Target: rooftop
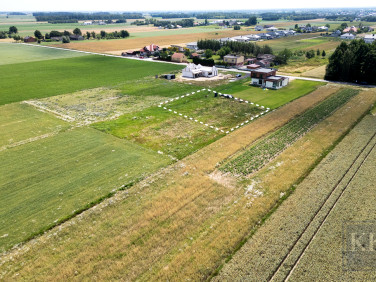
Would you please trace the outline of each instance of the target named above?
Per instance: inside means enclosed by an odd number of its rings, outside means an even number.
[[[269,73],[273,71],[274,71],[274,69],[268,68],[260,68],[255,70],[252,72],[265,73]]]

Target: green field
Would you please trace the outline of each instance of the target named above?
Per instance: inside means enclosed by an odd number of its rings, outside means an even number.
[[[81,128],[62,133],[52,137],[0,152],[1,163],[0,168],[0,235],[0,252],[51,226],[90,204],[127,184],[145,176],[159,168],[168,164],[170,159],[139,146],[89,128]]]
[[[0,150],[5,147],[14,145],[20,142],[43,135],[56,133],[70,127],[68,123],[56,118],[49,114],[40,112],[31,106],[24,104],[14,103],[12,104],[0,106],[0,129],[1,133],[0,138]]]
[[[46,60],[67,58],[84,56],[88,54],[77,52],[67,51],[58,49],[48,48],[40,48],[28,45],[14,44],[8,43],[10,44],[0,44],[0,65],[14,64],[21,63],[40,61]]]
[[[225,132],[256,115],[260,113],[263,109],[248,104],[222,98],[214,98],[213,93],[203,91],[194,95],[170,102],[167,106],[171,111],[166,110],[161,107],[152,107],[136,113],[131,113],[123,115],[117,119],[102,122],[94,124],[93,127],[100,130],[114,135],[120,138],[124,138],[138,143],[157,151],[161,151],[180,159],[205,146],[224,135]],[[186,92],[181,92],[178,94],[186,94]],[[220,131],[215,131],[216,127]],[[184,118],[185,114],[188,118]]]
[[[103,86],[112,86],[120,84],[129,80],[136,79],[147,76],[154,75],[181,69],[182,66],[167,64],[158,64],[151,62],[143,62],[132,60],[94,55],[72,58],[41,61],[37,64],[33,62],[7,65],[0,66],[0,86],[1,90],[0,99],[0,105],[30,99],[47,97],[62,94],[74,92],[74,91]]]
[[[223,93],[228,94],[232,94],[236,97],[254,102],[269,108],[274,109],[282,105],[311,92],[320,86],[324,85],[324,83],[312,81],[298,80],[294,80],[290,82],[288,86],[282,88],[277,90],[263,90],[262,88],[251,86],[249,84],[251,79],[244,79],[224,85],[217,87],[216,90]]]

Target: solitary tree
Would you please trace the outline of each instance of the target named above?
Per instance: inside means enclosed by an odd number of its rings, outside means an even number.
[[[9,34],[18,33],[18,31],[17,27],[13,26],[10,26],[9,29]]]
[[[86,35],[87,39],[90,39],[91,35],[92,34],[88,31],[87,30]]]
[[[309,60],[310,59],[314,57],[315,57],[315,53],[314,50],[310,50],[306,52],[306,56]]]
[[[37,39],[42,39],[43,37],[42,33],[38,30],[35,30],[34,35]]]
[[[257,17],[255,16],[253,16],[249,18],[245,23],[246,26],[256,25],[257,23]]]
[[[121,30],[120,32],[120,36],[123,38],[129,37],[129,35],[128,31],[124,30]]]
[[[100,34],[101,38],[105,38],[107,33],[103,30],[99,32],[101,33]]]
[[[240,30],[242,28],[238,25],[234,25],[234,28],[232,29],[236,30]]]
[[[79,28],[75,28],[73,31],[73,34],[78,35],[82,35],[82,33],[80,29]]]
[[[213,55],[213,51],[210,49],[206,49],[204,53],[206,59],[208,59],[212,57]]]
[[[321,55],[323,56],[321,57],[325,57],[326,55],[326,54],[325,50],[323,50]]]
[[[318,56],[320,56],[320,51],[321,50],[317,49],[316,54]]]
[[[63,36],[62,39],[62,43],[70,43],[70,39],[69,36]]]
[[[96,38],[96,34],[93,30],[91,33],[91,36],[94,40]]]

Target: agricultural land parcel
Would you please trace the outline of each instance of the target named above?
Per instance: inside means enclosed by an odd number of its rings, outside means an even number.
[[[211,274],[216,267],[248,232],[247,232],[270,206],[258,209],[251,220],[244,221],[244,217],[228,217],[227,209],[232,214],[232,205],[237,196],[244,194],[244,187],[231,189],[211,180],[206,173],[214,170],[216,164],[266,133],[280,126],[291,118],[332,94],[339,88],[324,86],[312,93],[288,104],[247,126],[240,129],[190,156],[156,177],[133,187],[126,195],[121,193],[111,199],[117,203],[97,212],[88,212],[78,224],[67,226],[55,238],[51,238],[44,243],[33,245],[32,250],[23,256],[29,262],[25,268],[7,263],[2,268],[20,273],[21,277],[47,275],[62,275],[66,277],[75,274],[78,259],[83,267],[77,271],[83,277],[90,273],[103,278],[126,276],[131,279],[137,277],[147,279],[152,275],[156,277],[204,277]],[[65,266],[61,273],[51,273],[55,263]],[[354,101],[356,113],[360,115],[363,104]],[[96,228],[97,232],[88,237],[89,228]],[[237,206],[243,212],[250,213],[249,209]],[[344,122],[341,127],[345,132],[348,120]],[[350,121],[356,119],[356,114],[349,115]],[[39,261],[34,260],[33,255],[38,253]],[[330,129],[337,136],[342,134],[338,131]],[[125,235],[123,230],[133,230]],[[242,227],[238,229],[239,219]],[[139,205],[135,206],[134,201],[138,201]],[[90,263],[81,263],[90,259]],[[217,240],[213,240],[212,236],[216,236]],[[39,274],[34,270],[37,266]],[[222,210],[226,215],[221,216]],[[58,259],[55,252],[60,254]],[[121,199],[120,203],[115,201]]]
[[[180,159],[223,136],[224,134],[191,121],[155,106],[143,110],[136,113],[125,114],[116,119],[93,124],[93,127],[118,137],[127,139],[148,147],[168,154]],[[261,109],[247,104],[221,98],[214,98],[212,93],[208,94],[198,93],[193,96],[172,102],[168,107],[173,110],[225,131],[260,113]],[[239,92],[239,97],[263,106],[273,109],[310,92],[324,84],[319,82],[305,81],[294,81],[284,90],[267,92],[255,87],[250,87],[247,79],[214,88],[224,93],[228,90],[237,97]],[[186,94],[185,91],[178,94]]]
[[[342,225],[345,221],[354,220],[375,220],[371,211],[373,205],[367,205],[368,201],[374,200],[372,189],[373,174],[369,170],[374,164],[375,155],[373,149],[370,156],[366,157],[375,143],[375,118],[367,115],[350,133],[317,167],[300,185],[296,187],[294,192],[265,223],[222,270],[217,280],[224,279],[235,276],[239,278],[252,281],[267,280],[271,278],[280,265],[279,271],[273,278],[281,282],[291,270],[296,260],[311,239],[340,194],[346,187],[345,185],[353,174],[357,173],[342,197],[334,208],[321,229],[312,242],[293,273],[290,279],[318,279],[331,280],[346,279],[367,280],[375,277],[373,271],[364,272],[360,271],[344,272],[342,268]],[[353,193],[358,193],[357,197],[353,197]],[[360,166],[360,172],[356,171]],[[287,260],[282,261],[288,255]],[[363,173],[368,173],[367,177]]]
[[[104,86],[113,86],[128,80],[137,79],[142,77],[164,73],[178,70],[183,67],[170,64],[157,64],[150,62],[146,62],[94,55],[71,58],[48,60],[38,62],[37,64],[33,62],[12,64],[4,65],[0,65],[0,83],[2,90],[0,101],[0,105],[29,99],[46,97],[69,93],[79,90]],[[6,57],[5,53],[0,53],[0,59],[4,56]],[[33,48],[28,46],[24,46],[21,48]]]

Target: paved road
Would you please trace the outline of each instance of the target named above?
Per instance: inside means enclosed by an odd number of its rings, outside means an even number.
[[[126,57],[115,55],[100,53],[91,52],[87,51],[83,51],[58,47],[49,46],[37,44],[18,43],[18,44],[22,44],[30,46],[46,48],[50,48],[63,50],[68,51],[83,53],[97,55],[120,58],[125,59],[137,60],[144,61],[148,61],[158,63],[172,64],[186,66],[186,63],[179,63],[162,61],[150,59],[143,59],[132,57]],[[353,83],[345,82],[332,81],[321,79],[312,78],[306,77],[299,77],[285,75],[291,79],[307,80],[312,81],[324,82],[329,83],[333,83],[345,85],[355,86],[359,86],[367,88],[376,88],[376,85],[361,85]],[[240,73],[250,73],[249,71],[245,70],[240,70],[232,68],[233,69],[224,69],[222,70]],[[15,44],[13,43],[7,43],[10,44]]]

